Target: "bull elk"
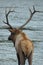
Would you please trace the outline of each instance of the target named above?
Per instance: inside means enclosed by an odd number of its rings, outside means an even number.
[[[29,65],[32,65],[32,58],[34,47],[34,46],[31,40],[29,39],[28,38],[26,34],[21,30],[32,18],[32,17],[36,12],[40,12],[38,11],[36,11],[34,7],[33,5],[33,13],[30,8],[29,10],[30,12],[30,18],[25,22],[27,23],[25,23],[21,26],[18,28],[13,28],[9,23],[8,19],[8,15],[12,12],[14,11],[8,11],[6,14],[6,20],[7,22],[2,21],[9,26],[9,30],[11,34],[10,35],[8,38],[9,41],[10,39],[13,43],[15,47],[17,54],[18,61],[18,65],[25,65],[25,60],[28,59],[28,61]]]

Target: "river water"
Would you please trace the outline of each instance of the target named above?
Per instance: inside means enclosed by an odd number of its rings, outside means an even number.
[[[33,12],[32,6],[34,5],[36,10],[43,11],[43,0],[0,0],[0,65],[18,65],[17,62],[16,51],[12,42],[10,41],[8,41],[8,37],[10,34],[10,33],[7,29],[3,29],[8,26],[4,24],[3,21],[6,21],[5,16],[5,9],[8,13],[9,10],[13,10],[16,12],[11,13],[9,16],[9,20],[10,24],[14,27],[18,27],[22,25],[22,24],[26,22],[30,15],[29,9],[30,7]],[[33,14],[35,15],[33,16],[31,21],[24,27],[29,28],[29,30],[23,30],[32,41],[33,41],[34,47],[33,62],[32,60],[33,64],[34,65],[43,65],[43,13],[35,13],[37,14]],[[26,60],[26,65],[28,65],[28,63]]]

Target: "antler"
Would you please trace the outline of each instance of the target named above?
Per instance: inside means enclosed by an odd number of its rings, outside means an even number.
[[[25,23],[17,29],[21,29],[27,24],[28,24],[29,21],[30,23],[30,19],[31,20],[33,15],[37,12],[39,12],[43,13],[43,11],[36,11],[34,5],[33,8],[33,13],[30,8],[29,10],[30,12],[30,17],[26,22],[26,23]],[[12,12],[16,12],[14,11],[9,10],[7,14],[5,10],[6,15],[5,13],[6,19],[7,22],[3,21],[4,23],[8,25],[12,30],[14,28],[9,24],[8,15]]]
[[[15,12],[16,11],[11,11],[9,10],[7,14],[5,10],[6,21],[8,22],[3,21],[4,23],[8,25],[11,29],[13,29],[11,25],[9,23],[8,16],[11,12]]]
[[[29,9],[31,16],[30,14],[30,18],[25,22],[27,23],[25,23],[21,26],[18,28],[21,29],[29,22],[31,21],[29,20],[31,20],[33,15],[37,12],[43,12],[43,11],[36,11],[34,5],[33,8],[34,11],[32,13],[31,9]]]

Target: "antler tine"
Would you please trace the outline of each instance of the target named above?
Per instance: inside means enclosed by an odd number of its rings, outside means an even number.
[[[37,12],[41,12],[40,11],[36,11],[34,5],[33,7],[33,13],[30,8],[29,10],[30,12],[30,18],[25,22],[27,23],[25,23],[21,26],[18,28],[20,29],[24,27],[29,21],[30,23],[30,19],[31,20],[33,15]]]
[[[9,26],[11,29],[12,27],[9,23],[8,16],[11,12],[15,12],[16,11],[11,11],[9,10],[7,14],[5,9],[5,11],[6,21],[8,22],[2,21]]]

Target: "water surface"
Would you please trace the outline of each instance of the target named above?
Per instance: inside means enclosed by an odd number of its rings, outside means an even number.
[[[37,11],[38,10],[43,11],[43,0],[0,0],[0,65],[17,65],[17,62],[16,51],[14,47],[12,42],[10,41],[8,41],[8,37],[10,34],[10,32],[6,29],[3,28],[6,26],[8,26],[4,24],[3,21],[4,20],[5,22],[5,10],[7,7],[7,11],[10,9],[14,10],[15,12],[10,14],[9,16],[9,20],[10,24],[14,27],[18,27],[22,25],[22,24],[26,22],[26,21],[29,17],[30,15],[29,8],[31,8],[33,12],[32,6],[34,5]],[[32,18],[32,19],[25,27],[31,28],[31,30],[23,30],[27,35],[33,42],[34,46],[33,62],[33,65],[43,65],[43,13],[38,13],[34,14],[34,16]],[[28,65],[27,61],[26,60],[26,65]]]

